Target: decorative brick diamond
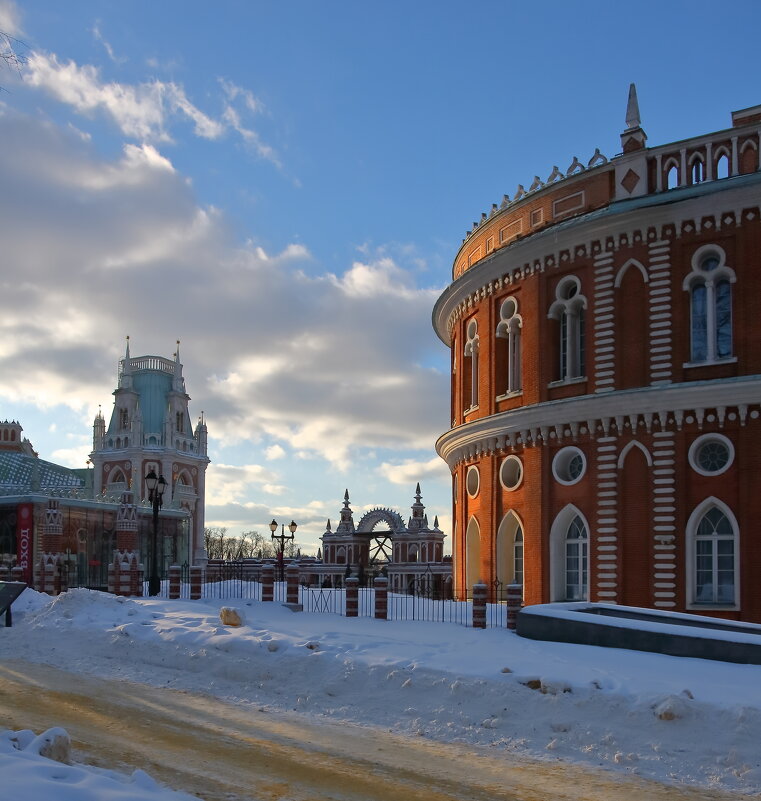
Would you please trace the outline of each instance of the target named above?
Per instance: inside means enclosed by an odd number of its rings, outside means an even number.
[[[630,195],[636,187],[640,180],[639,175],[630,168],[620,183]]]

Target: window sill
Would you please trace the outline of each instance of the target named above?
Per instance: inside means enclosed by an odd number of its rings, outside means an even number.
[[[586,376],[581,376],[568,379],[559,380],[553,381],[548,384],[548,388],[552,388],[571,385],[584,383],[588,380]]]
[[[522,396],[522,389],[496,396],[494,401],[501,401],[508,400],[513,398]]]
[[[692,368],[716,366],[735,363],[737,362],[737,356],[729,357],[710,361],[690,362],[683,363],[683,368]]]
[[[463,417],[466,417],[472,413],[479,410],[479,406],[477,405],[470,407],[463,412]]]
[[[687,605],[687,610],[700,611],[740,611],[740,604],[726,604],[704,603],[696,603],[694,602]]]

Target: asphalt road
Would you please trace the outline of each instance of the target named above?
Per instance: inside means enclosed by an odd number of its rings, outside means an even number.
[[[205,695],[72,674],[53,667],[6,659],[0,666],[0,728],[31,728],[38,733],[52,726],[63,726],[72,737],[75,761],[129,772],[139,767],[168,786],[195,794],[206,801],[523,801],[712,801],[737,799],[729,794],[669,787],[632,778],[550,762],[546,763],[465,747],[394,735],[384,730],[350,724],[315,722],[306,716],[271,714],[254,707],[229,704]]]

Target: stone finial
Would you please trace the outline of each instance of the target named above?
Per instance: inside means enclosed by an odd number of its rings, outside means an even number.
[[[626,154],[646,148],[647,137],[641,126],[640,114],[635,84],[631,83],[630,87],[627,105],[626,120],[627,127],[621,135],[621,144],[623,153]]]
[[[631,82],[629,90],[625,122],[628,129],[634,129],[641,126],[641,122],[636,87],[634,83]]]

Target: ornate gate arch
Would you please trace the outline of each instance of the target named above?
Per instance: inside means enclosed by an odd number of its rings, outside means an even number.
[[[405,529],[404,521],[399,513],[385,508],[376,508],[365,513],[358,523],[356,530],[357,534],[367,534],[369,538],[369,563],[371,567],[375,566],[380,567],[392,561],[393,555],[393,534],[403,533]],[[382,523],[386,523],[388,529],[375,530]]]

